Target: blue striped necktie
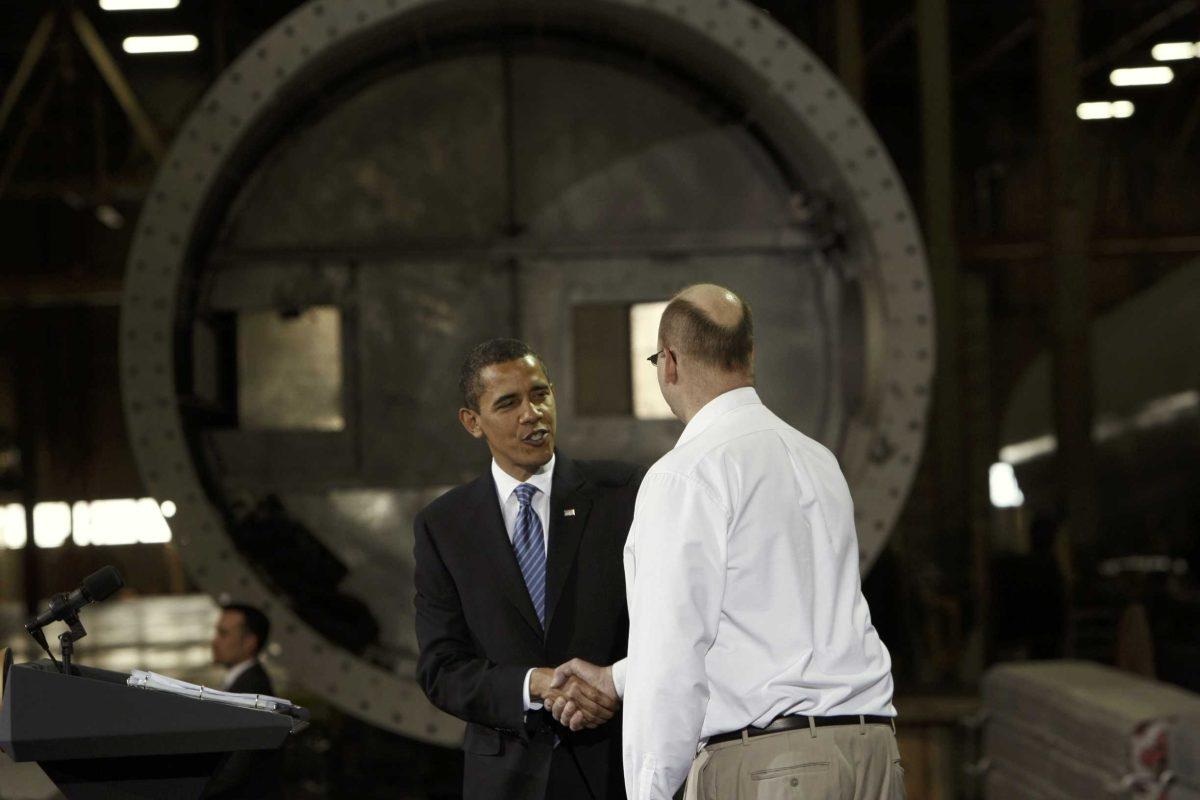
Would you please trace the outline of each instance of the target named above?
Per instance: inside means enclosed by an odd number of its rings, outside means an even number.
[[[528,591],[538,618],[544,629],[545,621],[546,558],[542,525],[531,504],[532,497],[538,490],[536,486],[522,482],[514,490],[519,502],[519,510],[516,520],[513,541],[516,557]]]

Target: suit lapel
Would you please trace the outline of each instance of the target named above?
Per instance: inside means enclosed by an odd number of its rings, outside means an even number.
[[[517,561],[513,547],[508,537],[496,492],[495,484],[489,471],[474,483],[474,506],[468,538],[471,543],[477,543],[487,563],[493,565],[502,594],[517,608],[527,623],[542,637],[544,633],[535,611]]]
[[[546,626],[548,630],[554,618],[554,613],[575,561],[591,506],[586,481],[573,462],[560,452],[557,456],[552,483],[548,543],[546,614]]]

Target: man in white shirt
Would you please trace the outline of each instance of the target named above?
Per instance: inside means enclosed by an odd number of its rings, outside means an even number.
[[[578,676],[623,698],[623,760],[629,800],[669,800],[687,777],[689,798],[719,799],[764,797],[903,799],[903,775],[895,740],[890,656],[873,627],[860,582],[852,500],[834,454],[768,411],[753,388],[753,340],[750,308],[732,292],[714,285],[696,285],[681,291],[663,312],[654,362],[664,399],[686,427],[677,445],[650,469],[641,485],[624,557],[630,620],[628,658],[605,669],[577,660],[559,668],[556,679]],[[569,701],[559,699],[551,710],[570,725],[582,723]]]

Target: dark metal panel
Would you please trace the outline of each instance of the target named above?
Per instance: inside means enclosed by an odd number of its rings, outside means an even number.
[[[420,489],[331,489],[284,493],[281,498],[291,515],[310,530],[321,532],[323,541],[346,567],[348,573],[338,588],[365,601],[380,626],[378,643],[372,650],[373,656],[390,664],[399,676],[414,675],[417,651],[414,623],[414,609],[410,590],[397,588],[413,571],[413,520],[420,510],[451,486],[431,486]]]
[[[312,103],[263,161],[227,213],[226,245],[236,247],[333,246],[369,247],[412,238],[469,240],[492,237],[503,229],[506,188],[504,180],[500,59],[492,54],[441,61],[354,84]]]
[[[313,258],[309,260],[250,262],[227,262],[218,264],[205,274],[205,285],[202,290],[197,315],[201,317],[217,312],[230,312],[271,309],[298,310],[321,305],[348,306],[353,300],[352,267],[348,262],[331,262]]]
[[[718,99],[702,94],[697,88],[661,75],[653,82],[619,59],[602,62],[547,55],[513,58],[514,157],[518,223],[536,237],[616,234],[622,238],[646,232],[718,231],[781,231],[798,226],[788,207],[792,191],[760,142],[753,140],[735,109],[723,114]]]
[[[247,431],[235,429],[215,429],[204,433],[206,469],[218,477],[225,490],[226,499],[235,499],[242,493],[276,493],[290,489],[359,485],[359,472],[353,440],[346,433],[308,432]]]
[[[418,263],[370,262],[358,267],[358,329],[360,380],[356,390],[362,422],[361,452],[363,485],[416,488],[457,483],[476,477],[487,462],[486,450],[467,436],[456,416],[462,404],[458,388],[458,368],[473,345],[490,337],[511,335],[510,272],[507,266],[484,263]]]

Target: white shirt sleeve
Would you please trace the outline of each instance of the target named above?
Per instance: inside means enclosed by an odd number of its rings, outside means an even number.
[[[704,660],[714,640],[722,606],[727,550],[728,512],[703,483],[678,474],[650,472],[641,485],[626,558],[630,630],[628,656],[624,670],[623,752],[626,787],[630,800],[670,800],[686,778],[696,751],[710,695]]]
[[[532,711],[541,710],[545,705],[540,702],[531,701],[530,689],[531,677],[535,668],[531,668],[526,674],[523,686],[523,702],[525,711]]]
[[[625,658],[613,663],[611,667],[614,686],[618,698],[623,698],[625,693],[625,683],[627,660]]]

